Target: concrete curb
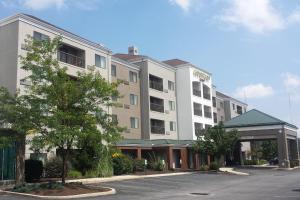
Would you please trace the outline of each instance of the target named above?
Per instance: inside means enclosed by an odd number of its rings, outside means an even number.
[[[68,183],[75,182],[80,182],[84,184],[89,184],[102,183],[118,181],[131,180],[136,179],[151,178],[158,177],[175,176],[192,174],[195,172],[179,172],[177,173],[170,173],[162,174],[144,175],[128,175],[116,176],[105,178],[97,178],[81,179],[69,180],[65,181]]]
[[[91,193],[75,195],[61,196],[46,196],[36,195],[24,193],[12,192],[8,191],[0,190],[0,192],[8,194],[11,194],[21,196],[32,197],[42,199],[77,199],[91,197],[96,197],[100,196],[111,195],[116,194],[116,190],[114,188],[104,187],[103,188],[111,189],[109,190],[111,191],[101,192]]]
[[[247,173],[235,171],[233,168],[221,168],[219,169],[221,172],[225,172],[236,175],[248,176],[251,174]]]

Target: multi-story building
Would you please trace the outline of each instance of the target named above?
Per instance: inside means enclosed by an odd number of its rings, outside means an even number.
[[[21,93],[30,83],[24,79],[28,74],[21,67],[19,56],[26,56],[27,51],[25,44],[25,40],[29,36],[36,40],[45,40],[59,36],[62,38],[62,45],[57,52],[57,56],[60,66],[67,68],[67,73],[71,76],[77,76],[77,72],[81,72],[90,70],[97,71],[108,81],[110,81],[110,72],[111,58],[111,51],[101,45],[90,41],[60,28],[42,20],[32,16],[24,14],[18,14],[4,19],[0,21],[0,85],[6,87],[11,93],[15,93],[19,89]],[[30,151],[28,145],[25,154],[26,158],[30,157],[32,151]]]
[[[175,84],[176,76],[175,69],[168,65],[147,56],[138,55],[133,51],[129,51],[129,54],[117,54],[113,56],[125,60],[129,62],[139,66],[140,68],[141,96],[141,100],[142,138],[151,140],[156,139],[178,139],[177,127],[176,96]]]
[[[177,102],[178,126],[179,140],[193,140],[197,139],[197,134],[200,133],[200,130],[214,126],[212,106],[213,108],[212,93],[212,79],[211,74],[188,62],[181,60],[175,59],[164,61],[164,63],[173,66],[176,70],[176,80]]]
[[[139,77],[140,70],[138,66],[112,56],[111,75],[112,82],[120,81],[122,83],[118,86],[118,90],[120,93],[121,98],[117,99],[116,98],[117,106],[112,107],[112,115],[114,119],[118,121],[119,126],[124,127],[126,131],[123,131],[122,136],[127,139],[142,139],[141,132],[141,103],[140,98],[141,100],[140,91],[140,75]]]
[[[224,122],[229,120],[246,112],[247,110],[247,104],[234,98],[224,94],[218,91],[216,91],[216,97],[215,95],[216,100],[217,114],[217,118],[216,123],[219,123],[220,121]]]

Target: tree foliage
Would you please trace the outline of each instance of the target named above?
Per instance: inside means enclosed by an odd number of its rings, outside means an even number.
[[[220,124],[211,128],[202,130],[197,133],[197,139],[194,144],[193,147],[194,151],[201,153],[206,153],[210,155],[212,155],[216,158],[219,163],[221,156],[224,156],[229,153],[232,153],[233,150],[238,141],[239,137],[237,131],[235,130],[226,131],[222,123],[220,123]]]
[[[0,120],[3,118],[10,123],[12,128],[18,132],[33,135],[31,143],[32,149],[37,151],[42,150],[59,149],[63,160],[62,179],[63,184],[67,173],[67,159],[72,149],[82,148],[84,143],[88,143],[94,146],[96,150],[103,148],[110,148],[120,137],[121,128],[112,119],[108,111],[110,107],[114,105],[111,97],[120,97],[117,89],[118,83],[109,83],[106,79],[102,77],[98,71],[89,71],[81,70],[74,76],[69,75],[67,68],[61,66],[56,58],[58,49],[61,44],[61,38],[57,37],[52,40],[37,40],[30,37],[25,41],[28,50],[26,56],[20,58],[22,69],[29,75],[24,79],[31,83],[26,90],[14,97],[10,96],[5,90],[2,90],[0,96],[0,107],[5,111],[0,116]],[[1,107],[2,103],[6,105],[12,105],[12,109],[8,106]],[[10,97],[6,100],[3,100],[6,96]]]

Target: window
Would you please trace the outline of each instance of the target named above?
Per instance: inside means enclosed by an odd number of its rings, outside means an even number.
[[[171,81],[168,81],[168,88],[170,91],[174,91],[175,89],[175,83]]]
[[[111,65],[111,75],[115,77],[116,77],[117,73],[116,65]]]
[[[197,81],[193,81],[192,86],[193,84],[193,95],[200,97],[201,97],[201,83]]]
[[[203,84],[203,97],[206,99],[210,100],[211,98],[210,89],[207,85]]]
[[[111,118],[112,116],[112,122],[117,123],[118,123],[118,119],[116,114],[112,114]]]
[[[160,91],[163,91],[163,79],[161,78],[150,74],[149,77],[149,84],[150,88]]]
[[[175,109],[175,102],[173,101],[169,101],[169,110],[170,110],[174,111]]]
[[[195,135],[198,136],[201,134],[201,130],[203,129],[203,124],[201,123],[194,122],[196,123],[194,123]]]
[[[212,118],[212,116],[211,107],[209,106],[205,106],[204,104],[204,116],[207,118]]]
[[[236,106],[237,112],[239,115],[243,113],[243,110],[241,106],[238,105]]]
[[[137,81],[137,73],[135,72],[130,71],[129,74],[129,78],[131,83],[132,82],[136,83]]]
[[[105,69],[106,67],[106,58],[103,56],[102,56],[95,54],[95,66],[101,68]]]
[[[214,123],[217,123],[217,113],[213,112],[213,117]]]
[[[33,33],[33,39],[36,40],[41,41],[45,40],[49,40],[49,36],[46,35],[35,31]]]
[[[130,104],[133,105],[137,105],[138,103],[138,96],[133,94],[130,94]]]
[[[164,109],[164,100],[162,99],[151,96],[150,97],[150,110],[153,111],[160,112],[164,113],[165,112]]]
[[[170,131],[176,131],[176,122],[172,121],[170,121]]]
[[[232,105],[233,110],[235,110],[235,104],[233,102]]]
[[[216,107],[216,97],[212,97],[213,105],[213,107]]]
[[[194,115],[198,116],[202,116],[202,105],[194,102],[193,104],[194,106]]]
[[[150,121],[151,125],[151,133],[156,134],[165,134],[165,122],[162,120],[155,119],[151,119]]]
[[[138,118],[132,117],[130,119],[131,128],[137,129],[139,127],[139,123]]]

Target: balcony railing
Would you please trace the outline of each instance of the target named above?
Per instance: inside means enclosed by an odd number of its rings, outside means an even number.
[[[164,113],[164,105],[154,103],[150,103],[150,109],[153,111],[161,112]]]
[[[165,128],[162,126],[151,126],[151,133],[160,134],[165,134]]]
[[[212,116],[211,112],[204,112],[204,116],[207,118],[212,118]]]
[[[201,97],[201,90],[193,89],[193,95],[200,97]]]
[[[194,115],[201,116],[202,116],[202,110],[200,109],[194,109]]]
[[[58,60],[62,62],[70,64],[78,67],[85,68],[85,60],[81,57],[76,56],[62,51],[58,51]]]
[[[203,96],[204,98],[210,100],[211,98],[211,97],[210,93],[204,93]]]
[[[163,91],[163,84],[155,81],[151,81],[150,79],[150,88],[161,91]]]

